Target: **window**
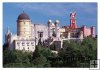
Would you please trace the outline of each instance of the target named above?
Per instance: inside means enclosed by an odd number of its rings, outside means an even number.
[[[17,44],[20,44],[18,41]]]
[[[31,42],[31,45],[34,46],[34,42]]]
[[[31,44],[34,44],[34,42],[31,42]]]
[[[29,46],[28,49],[29,51]]]
[[[29,46],[29,42],[27,42],[27,46]]]
[[[22,44],[25,44],[23,41]]]
[[[32,45],[34,42],[31,42]]]
[[[22,46],[25,46],[25,42],[22,42]]]
[[[17,45],[20,46],[20,42],[17,42]]]
[[[41,37],[39,38],[43,37],[43,32],[39,32],[38,30],[38,37]]]
[[[26,43],[29,44],[29,42]]]

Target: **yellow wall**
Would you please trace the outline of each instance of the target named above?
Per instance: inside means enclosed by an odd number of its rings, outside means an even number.
[[[18,35],[21,36],[26,37],[30,37],[31,35],[31,21],[29,20],[21,20],[16,24],[18,24],[17,29],[18,27],[17,31],[18,29]]]

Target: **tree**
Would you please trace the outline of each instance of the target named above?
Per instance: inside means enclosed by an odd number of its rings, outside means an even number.
[[[6,48],[3,52],[3,66],[6,67],[89,67],[90,60],[94,60],[97,59],[97,38],[88,37],[86,38],[81,42],[82,41],[64,41],[63,46],[64,47],[60,50],[59,50],[58,54],[51,53],[51,52],[50,48],[46,48],[41,45],[37,45],[35,51],[36,52],[31,53],[33,52],[26,52],[15,50],[11,51],[7,49]],[[5,44],[3,47],[3,49],[6,45],[6,47],[9,46]],[[53,46],[52,44],[51,46]]]
[[[19,51],[17,50],[10,51],[12,50],[5,50],[3,53],[3,66],[6,67],[30,67],[31,61],[30,57],[32,57],[31,53]],[[19,64],[19,65],[18,66],[18,64]]]
[[[81,66],[85,67],[89,67],[89,64],[90,60],[94,60],[97,59],[97,42],[96,38],[88,37],[86,38],[81,42],[80,41],[76,42],[78,41],[64,41],[63,45],[63,49],[61,50],[60,51],[58,55],[58,56],[62,58],[64,68],[65,67],[83,67]]]
[[[37,67],[50,67],[50,64],[48,60],[47,59],[51,54],[51,52],[49,48],[44,48],[43,46],[39,45],[35,47],[37,48],[36,49],[34,53],[33,54],[33,61],[32,61],[36,68]]]

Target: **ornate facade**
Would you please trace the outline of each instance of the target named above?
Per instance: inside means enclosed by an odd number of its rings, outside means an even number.
[[[9,44],[9,49],[12,50],[14,49],[19,50],[29,51],[34,52],[35,50],[36,45],[40,44],[44,44],[47,48],[50,44],[56,43],[55,44],[59,43],[61,49],[62,48],[63,40],[81,40],[81,42],[84,38],[85,37],[92,35],[90,36],[95,37],[95,27],[91,26],[93,27],[87,28],[86,26],[78,27],[76,23],[76,14],[75,12],[71,13],[70,14],[70,26],[63,26],[61,27],[59,26],[60,22],[61,21],[57,20],[54,22],[53,22],[50,20],[48,20],[47,25],[39,24],[33,24],[31,20],[27,14],[23,12],[23,13],[20,14],[17,19],[17,35],[12,34],[9,29],[9,27],[6,34],[5,35],[5,42]]]

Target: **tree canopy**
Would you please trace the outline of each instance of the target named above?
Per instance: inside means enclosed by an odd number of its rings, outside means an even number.
[[[3,66],[6,67],[89,67],[89,62],[90,60],[94,60],[97,59],[97,38],[94,38],[88,37],[86,38],[82,41],[64,41],[63,44],[63,49],[60,49],[58,53],[59,54],[52,53],[51,51],[53,44],[47,48],[41,45],[37,45],[36,48],[35,52],[25,52],[17,50],[15,50],[11,51],[7,49],[8,45],[9,44],[4,44],[3,49],[4,47],[3,52]]]

